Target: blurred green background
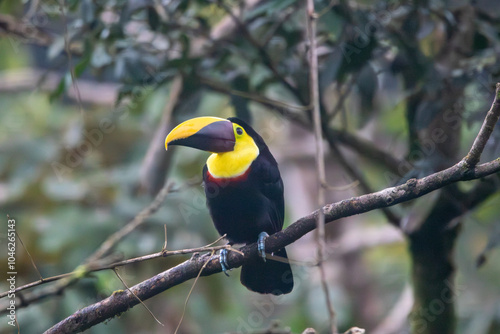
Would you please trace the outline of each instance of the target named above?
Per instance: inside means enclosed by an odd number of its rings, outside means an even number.
[[[265,139],[279,163],[284,182],[287,209],[285,226],[316,209],[317,187],[311,115],[303,109],[288,106],[308,105],[308,69],[304,3],[297,1],[65,1],[63,8],[57,1],[0,2],[0,212],[1,216],[0,291],[7,291],[7,215],[16,220],[16,230],[44,278],[73,271],[111,235],[149,205],[167,178],[176,185],[158,211],[112,249],[116,259],[125,259],[161,251],[166,224],[169,250],[204,246],[218,237],[209,217],[201,184],[201,170],[208,154],[185,148],[164,152],[163,141],[169,129],[187,118],[204,115],[227,117],[234,115],[247,119]],[[329,185],[327,203],[369,192],[361,185],[344,186],[360,180],[347,168],[351,166],[373,192],[392,185],[402,177],[420,177],[455,163],[467,152],[494,97],[492,85],[499,77],[500,13],[495,1],[467,1],[339,1],[317,1],[318,33],[323,126],[330,138],[325,159]],[[405,233],[389,224],[385,215],[378,211],[329,223],[326,268],[330,291],[341,330],[357,325],[374,334],[409,333],[407,315],[411,308],[411,264]],[[254,333],[274,326],[286,332],[300,333],[309,326],[324,334],[328,329],[328,314],[317,268],[314,236],[309,234],[286,248],[294,261],[295,291],[277,300],[249,292],[239,282],[239,268],[228,278],[221,274],[200,278],[190,297],[179,333]],[[500,193],[496,190],[476,208],[449,223],[461,226],[452,257],[456,267],[457,333],[494,334],[500,330],[500,253],[495,247],[500,239]],[[80,309],[125,288],[112,271],[101,271],[82,278],[54,294],[52,282],[18,293],[18,297],[46,296],[16,310],[21,333],[40,333]],[[173,333],[180,320],[192,280],[144,302],[165,326],[160,326],[141,305],[87,331],[91,333]],[[130,287],[189,258],[187,254],[121,267],[118,272]],[[446,154],[426,154],[424,143],[437,118],[451,109],[458,126],[448,131],[446,145],[436,147]],[[419,224],[438,199],[432,194],[392,210],[408,224]],[[16,251],[17,287],[40,279],[26,252],[18,241]],[[499,136],[496,131],[486,150],[484,160],[499,158]],[[408,164],[391,167],[374,148]],[[15,333],[3,312],[0,331]],[[465,193],[481,181],[459,184],[458,189]],[[262,97],[282,101],[285,107],[263,103]],[[478,269],[475,262],[482,253],[487,261]],[[340,152],[348,164],[338,161]],[[497,177],[485,181],[499,183]],[[384,327],[384,319],[394,326]]]

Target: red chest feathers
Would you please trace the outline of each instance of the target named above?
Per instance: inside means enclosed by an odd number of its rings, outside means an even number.
[[[213,183],[219,186],[224,186],[230,184],[236,184],[247,180],[251,170],[251,168],[248,168],[244,173],[240,175],[235,177],[225,178],[219,178],[212,176],[208,170],[207,169],[207,174],[206,181],[212,183]]]

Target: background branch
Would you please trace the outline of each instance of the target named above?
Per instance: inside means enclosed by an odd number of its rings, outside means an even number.
[[[325,204],[325,189],[327,186],[325,167],[323,141],[321,112],[320,111],[320,100],[318,70],[318,59],[316,38],[317,34],[317,17],[313,0],[308,0],[306,13],[307,31],[307,35],[309,46],[309,99],[312,106],[313,126],[315,138],[317,179],[319,184],[318,189],[317,201],[320,208]],[[324,214],[322,210],[318,210],[316,241],[317,245],[318,267],[320,272],[321,284],[329,316],[330,331],[334,334],[338,333],[336,321],[336,313],[331,299],[327,281],[324,262],[325,258],[326,239]]]
[[[122,265],[128,264],[126,260],[124,264],[116,263],[108,263],[117,261],[115,257],[103,258],[117,243],[139,226],[150,216],[159,209],[164,200],[173,191],[174,183],[166,183],[150,205],[143,209],[137,216],[119,230],[107,238],[95,252],[85,260],[83,264],[76,267],[73,272],[41,279],[37,281],[18,287],[15,291],[17,292],[51,282],[58,281],[58,283],[26,296],[20,294],[18,295],[21,302],[17,305],[17,308],[22,308],[51,296],[62,293],[68,286],[86,276],[91,272],[107,269],[112,269]],[[135,262],[133,258],[130,263],[142,261],[157,257],[153,255],[140,258]],[[9,291],[0,294],[0,299],[8,295]],[[2,310],[6,310],[5,306]]]
[[[479,132],[475,139],[471,149],[470,150],[468,155],[463,159],[467,164],[471,166],[475,166],[479,161],[486,144],[492,133],[494,128],[500,117],[500,83],[497,83],[496,88],[494,100],[489,111],[488,112]]]

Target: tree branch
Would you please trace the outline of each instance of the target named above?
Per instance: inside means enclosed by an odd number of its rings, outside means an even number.
[[[500,158],[484,164],[471,166],[467,161],[467,157],[472,156],[479,160],[482,150],[481,146],[476,139],[468,155],[458,163],[442,171],[430,175],[421,179],[410,179],[406,183],[396,187],[390,187],[377,192],[347,199],[336,203],[329,204],[298,220],[285,229],[268,237],[265,242],[266,250],[271,253],[292,243],[317,227],[316,223],[318,216],[322,212],[327,223],[343,218],[391,206],[417,198],[448,185],[458,182],[479,179],[500,172]],[[200,255],[195,254],[191,259],[180,264],[132,287],[126,291],[117,291],[107,298],[99,302],[81,309],[46,331],[46,334],[74,332],[82,331],[119,314],[125,311],[139,303],[138,298],[143,301],[197,276],[202,269],[202,276],[212,275],[221,271],[219,259],[208,254]],[[233,252],[228,254],[227,262],[231,268],[236,268],[248,261],[258,256],[256,243],[241,247],[241,253]],[[477,137],[481,137],[480,143],[487,141],[500,115],[500,107],[496,98],[486,116],[485,121]],[[496,97],[499,95],[500,84],[497,84]]]
[[[468,165],[472,167],[476,165],[479,161],[481,155],[490,136],[493,131],[495,125],[498,121],[500,117],[500,83],[497,83],[496,87],[495,96],[494,100],[489,111],[488,112],[480,130],[479,133],[475,139],[471,149],[468,155],[463,159]]]
[[[10,15],[0,14],[0,37],[7,36],[8,39],[12,38],[17,41],[10,40],[11,44],[28,43],[32,43],[43,46],[49,46],[53,41],[53,37],[48,33],[42,29],[36,26],[28,20],[21,20]]]
[[[223,94],[239,96],[251,100],[288,119],[307,129],[311,129],[312,125],[309,119],[304,116],[301,112],[311,110],[311,106],[301,106],[271,99],[264,96],[249,92],[245,92],[234,90],[224,84],[205,77],[199,76],[198,78],[201,84],[212,90]],[[371,142],[348,132],[326,127],[323,132],[324,137],[330,142],[339,142],[367,158],[383,166],[393,173],[400,176],[405,175],[398,169],[402,166],[405,166],[404,160],[399,159],[395,157],[390,153],[380,149]]]
[[[307,111],[311,109],[311,106],[304,106],[292,104],[281,101],[271,99],[261,95],[255,94],[257,93],[238,91],[233,89],[224,84],[202,76],[198,76],[199,82],[208,88],[220,93],[231,95],[239,96],[258,103],[266,107],[274,110],[275,109],[283,116],[291,118],[297,121],[301,125],[305,127],[309,127],[309,123],[308,120],[302,118],[298,111]]]
[[[397,175],[401,176],[405,175],[398,169],[402,166],[406,165],[404,160],[396,158],[394,155],[377,147],[370,141],[345,131],[338,130],[331,128],[329,128],[324,131],[325,138],[330,142],[337,142],[337,141],[355,151],[361,156],[381,165],[386,168],[391,172]]]
[[[430,192],[456,182],[478,179],[500,171],[500,158],[493,161],[468,169],[463,161],[447,169],[417,180],[412,178],[404,184],[396,187],[391,187],[377,192],[348,199],[324,206],[325,221],[329,223],[338,219],[394,205],[420,197]],[[209,254],[195,255],[191,259],[180,264],[130,288],[133,293],[143,301],[197,276],[203,265],[207,264],[201,275],[206,276],[221,272],[220,264],[217,256],[212,257],[207,263]],[[101,301],[80,310],[49,329],[46,333],[61,333],[82,331],[125,311],[139,303],[136,297],[128,291],[119,291]],[[266,239],[266,251],[273,252],[292,243],[316,228],[316,220],[320,210],[301,218],[284,230],[272,235]],[[244,255],[232,251],[228,256],[228,264],[233,268],[239,267],[248,260],[258,256],[256,243],[240,248]]]
[[[252,35],[245,24],[235,15],[229,7],[222,2],[218,2],[219,6],[225,10],[228,14],[234,21],[244,36],[247,40],[258,52],[265,66],[273,73],[274,77],[286,87],[289,91],[293,93],[300,102],[304,105],[308,104],[300,94],[300,90],[296,87],[294,83],[280,73],[276,65],[266,50]]]
[[[46,278],[23,285],[18,287],[14,290],[10,291],[6,291],[0,294],[0,298],[6,297],[9,293],[13,292],[15,293],[41,285],[73,276],[85,276],[91,273],[111,269],[115,269],[119,267],[147,261],[154,259],[167,257],[171,256],[204,252],[213,251],[217,251],[223,249],[237,251],[229,245],[213,246],[208,245],[200,247],[169,251],[165,250],[155,253],[107,264],[95,263],[84,266],[80,266],[72,272]],[[223,237],[221,237],[212,244],[217,242]]]
[[[337,159],[339,163],[354,180],[358,181],[361,189],[365,194],[373,192],[373,191],[363,176],[363,175],[356,167],[354,163],[349,163],[349,161],[345,158],[343,154],[337,146],[335,142],[331,140],[327,137],[328,143],[329,141],[330,148]],[[390,224],[398,228],[400,227],[400,222],[401,218],[397,216],[394,212],[387,208],[381,208],[382,212],[385,216]]]
[[[103,258],[113,247],[127,235],[140,225],[151,215],[158,210],[165,199],[173,190],[173,183],[165,183],[165,185],[150,205],[145,208],[132,220],[106,239],[97,250],[72,272],[42,279],[19,287],[15,290],[17,292],[51,282],[58,281],[57,283],[42,290],[26,296],[19,294],[20,304],[16,307],[20,308],[25,307],[33,303],[44,299],[50,296],[62,293],[70,284],[73,284],[91,272],[106,269],[111,269],[128,263],[123,264],[115,263],[109,264],[110,260]],[[0,294],[0,298],[5,297],[9,291]],[[2,313],[5,308],[0,308],[0,314]],[[163,256],[171,255],[164,252]],[[110,262],[115,262],[115,259]]]
[[[150,216],[158,210],[161,206],[166,197],[171,193],[174,187],[174,183],[169,183],[167,182],[150,205],[144,209],[131,221],[124,226],[119,230],[110,236],[101,244],[100,248],[93,253],[85,262],[89,264],[100,259],[104,256],[122,239],[143,223]]]

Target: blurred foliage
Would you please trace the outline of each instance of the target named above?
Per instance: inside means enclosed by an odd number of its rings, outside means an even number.
[[[65,2],[63,10],[57,1],[0,2],[0,12],[18,19],[28,37],[2,33],[0,25],[0,75],[25,67],[59,74],[58,82],[47,91],[41,80],[28,89],[10,90],[7,82],[0,91],[0,214],[16,218],[17,230],[44,277],[71,272],[110,236],[153,200],[138,188],[141,166],[171,94],[173,77],[183,77],[181,100],[174,110],[172,124],[199,114],[226,117],[233,114],[252,121],[278,158],[285,181],[287,205],[287,224],[315,209],[315,179],[312,135],[293,122],[294,117],[310,122],[309,112],[295,111],[288,117],[277,116],[277,108],[266,107],[231,90],[272,98],[294,105],[308,105],[308,69],[304,3],[296,0],[243,2],[231,1],[82,0]],[[457,132],[460,154],[468,149],[492,100],[492,83],[499,80],[500,9],[494,0],[474,1],[380,1],[358,0],[333,2],[317,0],[320,80],[324,126],[367,137],[373,144],[409,162],[398,176],[368,158],[346,152],[374,190],[389,186],[406,173],[422,176],[438,168],[433,159],[416,159],[412,153],[420,150],[422,134],[440,108],[446,109],[443,86],[462,87],[461,95],[451,97],[463,107]],[[279,326],[298,333],[309,326],[326,333],[327,313],[316,267],[298,265],[294,267],[296,287],[293,293],[276,300],[250,293],[239,284],[237,272],[227,278],[220,274],[199,279],[188,305],[180,333],[248,332],[269,327],[279,318]],[[359,249],[353,257],[334,256],[343,232],[354,228],[362,240],[364,228],[385,226],[384,217],[375,212],[330,225],[332,256],[328,261],[331,292],[341,328],[356,326],[372,329],[392,309],[409,278],[410,263],[405,243],[399,240]],[[458,289],[456,294],[459,320],[458,333],[492,334],[500,330],[499,241],[499,193],[463,218],[463,228],[457,246]],[[180,190],[170,195],[161,209],[118,245],[115,253],[124,259],[160,251],[164,242],[163,224],[167,225],[169,250],[202,246],[218,238],[205,206],[200,173],[206,154],[179,147],[171,162],[169,178],[175,180]],[[22,333],[39,333],[77,310],[124,288],[113,272],[97,272],[66,289],[61,296],[52,296],[17,312]],[[179,320],[191,285],[191,280],[145,302],[165,326],[161,328],[141,305],[106,323],[93,327],[88,333],[140,333],[173,332]],[[183,255],[120,268],[120,275],[131,286],[189,258]],[[17,255],[18,286],[39,279],[28,256],[18,242]],[[314,259],[314,244],[308,236],[289,246],[291,257],[305,263]],[[101,105],[84,89],[83,80],[102,88],[104,95],[116,96],[115,105]],[[333,157],[328,157],[328,173],[335,185],[344,185],[350,178]],[[470,29],[473,47],[464,50],[453,38],[461,28]],[[485,154],[490,159],[498,158],[500,136],[495,132]],[[50,44],[37,43],[30,28],[37,27],[53,36]],[[357,189],[329,192],[331,202],[359,194]],[[460,20],[468,9],[475,15],[466,27]],[[226,95],[207,83],[208,79],[227,88]],[[0,290],[7,290],[4,271],[0,272]],[[477,256],[484,255],[483,267],[476,269]],[[82,99],[75,98],[73,76]],[[357,263],[359,269],[347,269],[346,262]],[[394,210],[403,216],[408,210],[403,206]],[[2,320],[0,331],[12,330]],[[0,230],[2,247],[5,242],[5,229]],[[6,264],[5,251],[1,252],[0,261]],[[115,84],[117,89],[99,85],[104,83]]]

